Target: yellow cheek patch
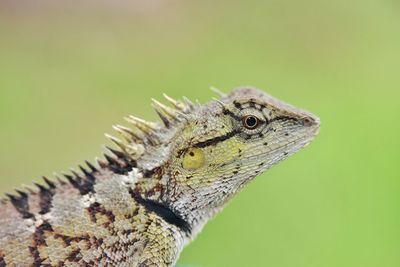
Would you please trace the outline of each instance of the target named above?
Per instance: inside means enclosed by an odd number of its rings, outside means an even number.
[[[197,148],[191,148],[184,154],[183,158],[182,167],[185,169],[190,170],[194,170],[198,169],[203,166],[204,166],[205,162],[205,157],[204,153],[201,149]]]

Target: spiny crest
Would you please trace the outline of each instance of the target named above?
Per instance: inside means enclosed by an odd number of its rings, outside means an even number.
[[[4,204],[9,201],[19,208],[25,217],[29,217],[32,215],[28,212],[27,201],[29,194],[38,194],[42,195],[43,202],[50,199],[54,193],[57,187],[62,186],[69,183],[76,188],[79,189],[80,193],[85,194],[92,190],[95,183],[95,173],[99,171],[94,165],[87,161],[85,161],[87,167],[79,166],[81,173],[71,169],[71,174],[64,174],[62,178],[58,174],[54,174],[54,179],[50,179],[44,176],[42,177],[43,183],[34,182],[33,184],[34,186],[23,185],[21,189],[15,189],[14,194],[6,193],[4,197],[0,198],[0,204]],[[47,210],[40,212],[46,214]]]
[[[66,173],[62,175],[62,178],[56,174],[55,175],[58,183],[60,184],[64,184],[68,182],[73,186],[79,190],[82,194],[85,194],[91,192],[96,181],[95,180],[95,174],[100,170],[93,165],[89,162],[85,161],[87,167],[80,165],[79,164],[79,168],[80,172],[77,171],[73,169],[70,169],[70,173]]]
[[[161,144],[160,135],[159,133],[169,129],[175,125],[184,121],[187,119],[187,115],[195,109],[196,105],[186,97],[183,98],[183,101],[179,101],[172,98],[165,94],[163,94],[164,97],[170,105],[169,107],[154,99],[152,99],[152,106],[160,118],[163,124],[153,122],[149,122],[131,115],[125,118],[125,119],[132,127],[127,127],[120,125],[114,125],[113,129],[122,137],[118,138],[105,133],[105,136],[118,147],[116,149],[105,147],[111,152],[112,156],[104,154],[108,164],[115,165],[121,164],[125,161],[136,161],[145,151],[147,146],[156,146]],[[101,167],[102,162],[99,162]]]
[[[147,146],[154,146],[160,144],[159,133],[167,130],[171,127],[187,119],[187,115],[195,109],[197,105],[184,96],[183,101],[176,100],[164,94],[165,98],[171,107],[165,105],[152,98],[152,106],[160,117],[164,125],[159,123],[149,122],[133,116],[129,116],[125,119],[133,127],[127,127],[120,125],[114,125],[113,128],[122,138],[119,138],[106,134],[106,137],[118,147],[116,149],[106,146],[106,149],[111,152],[110,154],[104,153],[104,159],[96,159],[98,166],[103,169],[108,169],[114,173],[125,174],[131,171],[136,165],[136,160],[144,153]],[[95,184],[96,174],[100,170],[89,162],[85,161],[87,167],[79,166],[80,172],[73,170],[61,176],[55,174],[55,179],[50,180],[43,176],[43,183],[34,183],[34,187],[24,186],[22,190],[16,189],[14,194],[6,194],[5,197],[0,197],[0,204],[4,204],[10,201],[23,212],[27,211],[27,200],[29,194],[42,194],[45,199],[51,197],[57,187],[69,184],[79,190],[81,194],[86,194],[92,192]],[[33,216],[29,213],[23,213],[26,218]]]

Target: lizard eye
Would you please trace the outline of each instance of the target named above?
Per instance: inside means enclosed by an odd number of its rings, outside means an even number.
[[[242,118],[242,123],[244,127],[250,130],[256,129],[260,124],[260,119],[255,116],[251,115],[247,115]]]

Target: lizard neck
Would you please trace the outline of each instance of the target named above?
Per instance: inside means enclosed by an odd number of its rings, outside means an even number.
[[[211,207],[208,202],[200,201],[195,194],[190,194],[190,190],[180,190],[175,187],[174,179],[167,174],[153,173],[151,177],[136,174],[137,182],[129,189],[130,193],[135,200],[149,211],[155,214],[171,225],[177,228],[188,237],[188,240],[194,239],[201,231],[206,223],[218,213],[222,209],[223,205],[214,207]]]

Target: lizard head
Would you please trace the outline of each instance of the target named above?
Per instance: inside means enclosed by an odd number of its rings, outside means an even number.
[[[310,113],[294,107],[279,100],[257,89],[251,88],[238,88],[228,95],[222,95],[221,99],[213,101],[203,106],[199,106],[188,118],[184,126],[174,139],[172,152],[168,167],[172,186],[170,197],[176,205],[204,212],[206,214],[212,214],[222,208],[227,201],[245,185],[255,177],[269,168],[293,154],[311,142],[319,131],[319,119]]]
[[[133,158],[136,168],[143,177],[137,181],[136,189],[146,198],[162,203],[181,217],[193,228],[192,234],[198,232],[207,220],[223,208],[225,204],[231,198],[256,176],[293,154],[311,142],[319,132],[319,119],[310,113],[287,104],[257,89],[245,87],[233,90],[229,95],[221,94],[221,98],[204,105],[195,105],[187,99],[181,102],[165,96],[174,108],[168,107],[154,100],[154,107],[165,125],[150,123],[131,116],[128,121],[132,122],[138,132],[133,132],[121,126],[116,128],[119,132],[128,133],[129,138],[137,139],[135,143],[123,144],[115,138],[110,139],[122,148],[123,152]]]

